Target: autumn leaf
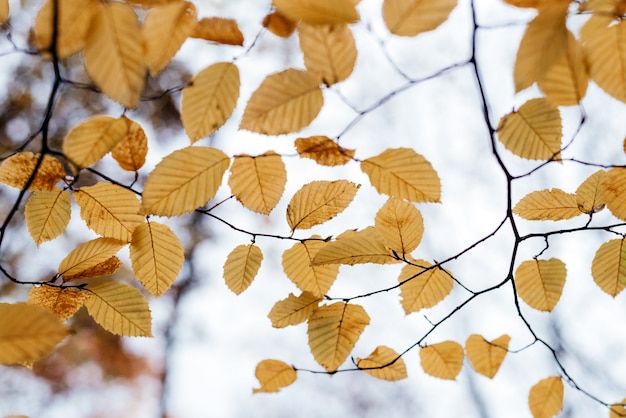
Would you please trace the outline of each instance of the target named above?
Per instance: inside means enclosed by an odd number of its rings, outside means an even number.
[[[587,214],[598,212],[603,209],[606,204],[602,195],[602,182],[607,172],[603,170],[598,170],[584,181],[578,188],[576,192],[577,203],[580,211]]]
[[[2,24],[8,20],[10,11],[9,4],[8,0],[0,0],[0,24]]]
[[[65,137],[63,143],[63,152],[68,159],[79,168],[83,168],[91,166],[101,159],[119,143],[125,139],[128,133],[129,125],[127,118],[114,118],[109,116],[99,115],[90,118],[79,123],[70,130]]]
[[[339,235],[335,241],[329,243],[321,248],[315,256],[312,262],[312,266],[318,266],[330,264],[345,264],[350,265],[366,263],[387,264],[399,262],[387,247],[383,238],[375,228],[370,226],[360,231],[349,230]]]
[[[439,378],[449,380],[455,380],[462,368],[464,357],[463,347],[455,341],[445,341],[440,343],[425,346],[420,349],[420,358],[422,367],[426,374]]]
[[[25,362],[32,362],[42,357],[48,353],[70,333],[58,317],[47,309],[41,306],[23,303],[10,304],[6,303],[0,303],[0,364],[7,365],[21,364]]]
[[[532,387],[529,393],[528,402],[530,410],[534,418],[551,418],[558,414],[562,408],[563,404],[563,396],[564,388],[561,378],[554,376],[540,381]]]
[[[354,347],[361,334],[370,321],[369,315],[361,305],[337,302],[330,305],[324,305],[315,310],[308,321],[308,332],[309,346],[316,361],[329,372],[336,371],[340,365],[344,362]]]
[[[287,222],[292,230],[301,229],[309,229],[314,226],[325,222],[331,219],[344,210],[352,201],[356,193],[360,186],[345,180],[338,180],[336,181],[316,181],[306,184],[294,194],[287,208]]]
[[[626,409],[623,404],[626,404],[626,398],[619,403],[613,404],[610,407],[610,411],[609,418],[617,418],[621,417],[626,416]]]
[[[58,269],[58,274],[64,277],[79,276],[86,271],[108,260],[116,254],[121,248],[127,244],[126,242],[111,238],[97,238],[81,244],[69,253],[61,262]]]
[[[71,317],[82,307],[88,296],[87,292],[76,288],[64,288],[43,285],[31,288],[28,298],[28,303],[45,307],[56,315],[63,321],[67,320]]]
[[[279,360],[263,360],[256,367],[255,375],[261,384],[260,388],[253,389],[253,393],[262,393],[277,392],[282,388],[291,385],[297,379],[297,373],[294,368]]]
[[[127,124],[128,129],[125,135],[111,150],[111,155],[117,162],[122,169],[129,171],[138,171],[145,163],[146,156],[148,151],[148,139],[141,125],[135,121],[122,117]]]
[[[298,288],[304,292],[309,292],[320,297],[324,296],[328,291],[334,282],[339,272],[339,264],[317,265],[312,265],[313,259],[318,252],[329,243],[321,240],[321,236],[315,235],[309,239],[295,244],[284,252],[282,256],[282,266],[285,273],[289,278]]]
[[[457,0],[385,0],[383,3],[383,18],[387,27],[392,34],[400,36],[415,36],[421,33],[435,29],[440,25],[446,21],[450,13],[457,6]]]
[[[0,166],[0,182],[19,189],[23,189],[32,175],[40,159],[40,155],[29,152],[19,152],[6,159]],[[29,186],[29,190],[42,191],[52,191],[57,183],[65,177],[65,171],[60,161],[56,158],[48,155],[44,155],[37,169],[37,172]]]
[[[278,328],[282,328],[291,325],[296,325],[308,320],[312,313],[317,309],[322,298],[315,295],[309,292],[304,292],[297,297],[290,293],[288,297],[275,303],[268,315],[273,327]]]
[[[472,334],[467,339],[465,345],[465,352],[468,359],[475,371],[491,379],[495,376],[508,352],[508,346],[511,338],[507,335],[503,335],[492,341],[488,341],[482,336],[478,334]]]
[[[352,0],[272,0],[272,3],[281,14],[294,21],[302,20],[307,23],[316,24],[326,24],[353,23],[359,20],[359,15],[355,7],[355,2]]]
[[[78,271],[73,274],[63,274],[63,281],[67,283],[71,281],[80,280],[113,274],[120,268],[122,264],[118,257],[112,256],[102,261],[97,263],[83,270]]]
[[[49,191],[37,191],[32,194],[28,200],[24,211],[26,224],[28,228],[29,233],[37,246],[44,242],[52,240],[59,236],[66,228],[70,220],[71,211],[70,196],[68,192],[60,189]]]
[[[227,258],[223,268],[223,274],[227,287],[236,294],[240,294],[250,286],[257,274],[263,259],[263,255],[260,248],[253,244],[248,245],[240,245],[233,249]]]
[[[298,23],[286,17],[279,12],[276,11],[271,13],[264,17],[262,23],[264,27],[275,35],[281,37],[285,38],[290,36],[295,30]]]
[[[389,248],[401,256],[409,254],[416,249],[420,242],[424,231],[424,225],[422,216],[418,209],[412,204],[403,200],[390,197],[377,213],[375,219],[375,228],[381,234]]]
[[[275,74],[269,75],[252,95],[246,105],[240,125],[241,129],[268,135],[278,135],[296,132],[307,126],[315,119],[322,107],[324,101],[322,92],[317,81],[305,71],[291,68]]]
[[[440,267],[432,268],[431,264],[424,260],[417,260],[404,266],[399,277],[401,304],[406,314],[419,311],[425,308],[430,308],[436,305],[444,299],[453,290],[454,282],[450,273]]]
[[[195,210],[208,202],[215,194],[221,184],[223,175],[230,164],[230,158],[219,149],[207,147],[188,147],[176,151],[163,158],[148,177],[145,183],[142,198],[143,209],[147,213],[163,216],[174,216]]]
[[[357,367],[366,373],[376,378],[388,381],[395,381],[407,378],[407,372],[405,362],[396,351],[386,346],[379,346],[366,358],[356,358]]]
[[[422,156],[409,148],[399,148],[395,149],[388,149],[376,156],[361,161],[361,170],[368,175],[371,183],[379,193],[413,202],[440,202],[441,188],[439,177],[429,162]]]
[[[268,215],[278,203],[283,194],[287,178],[287,173],[281,156],[269,150],[265,154],[257,156],[239,155],[234,157],[230,172],[228,183],[234,196],[248,209],[263,214]]]
[[[517,203],[513,209],[514,213],[525,219],[532,220],[548,220],[555,221],[569,219],[582,214],[579,208],[576,195],[567,193],[560,189],[555,188],[531,192],[525,196]]]
[[[535,309],[548,312],[552,311],[560,299],[566,278],[566,268],[564,263],[560,259],[552,258],[548,260],[528,260],[520,264],[515,273],[515,284],[518,296],[528,305]]]
[[[215,42],[228,45],[243,46],[244,41],[244,37],[235,20],[231,19],[216,17],[212,17],[208,18],[203,18],[195,23],[190,37],[203,39],[211,42]]]
[[[614,239],[602,244],[596,252],[592,262],[591,270],[594,281],[603,291],[613,297],[617,296],[626,286],[626,246],[623,239]]]
[[[622,220],[626,220],[626,169],[619,167],[608,170],[601,180],[599,187],[599,198],[601,202],[604,202],[613,215]]]
[[[298,153],[301,157],[310,158],[320,165],[331,166],[343,165],[351,161],[354,156],[355,151],[351,149],[347,149],[339,146],[336,142],[325,136],[314,136],[312,137],[296,139],[295,146]]]

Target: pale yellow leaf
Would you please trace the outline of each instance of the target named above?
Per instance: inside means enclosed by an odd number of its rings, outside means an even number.
[[[7,365],[21,364],[25,362],[34,362],[48,353],[70,333],[58,317],[47,309],[41,306],[23,303],[10,304],[6,303],[0,303],[0,364]]]
[[[626,102],[626,79],[623,75],[626,64],[626,23],[623,19],[615,20],[611,15],[599,14],[591,17],[585,24],[581,30],[581,40],[590,77],[603,91],[622,102]]]
[[[308,72],[292,68],[267,76],[248,101],[239,128],[267,135],[277,135],[290,133],[298,131],[309,125],[316,118],[324,103],[323,95],[318,83]]]
[[[37,163],[41,158],[39,154],[34,154],[30,152],[19,152],[4,160],[0,166],[0,182],[19,189],[23,189],[37,167],[37,172],[29,186],[29,190],[42,191],[52,191],[57,183],[65,177],[65,171],[60,161],[56,158],[49,155],[44,155],[38,168]]]
[[[223,268],[223,274],[226,284],[230,290],[236,294],[240,294],[249,287],[256,276],[260,267],[263,257],[261,249],[257,246],[253,244],[247,245],[240,245],[233,249],[228,256]]]
[[[287,208],[287,221],[292,230],[301,229],[308,229],[314,226],[325,222],[331,219],[348,207],[360,186],[346,180],[338,180],[336,181],[314,181],[305,185],[294,194]]]
[[[145,45],[146,62],[151,73],[154,76],[158,75],[162,69],[166,67],[185,41],[191,34],[196,22],[196,8],[191,2],[177,2],[155,7],[150,12],[145,18],[142,32]]]
[[[514,213],[525,219],[532,220],[548,220],[555,221],[569,219],[582,214],[577,203],[577,198],[575,194],[568,193],[558,188],[535,191],[530,193],[525,196],[517,203],[513,209]]]
[[[527,304],[531,307],[537,310],[551,312],[560,299],[565,282],[567,273],[565,264],[561,260],[554,258],[547,260],[528,260],[520,264],[515,273],[515,284],[518,296]]]
[[[74,274],[67,274],[67,273],[63,275],[63,281],[67,282],[103,276],[110,275],[114,273],[120,268],[122,264],[118,257],[112,256],[103,261],[96,264],[92,266],[78,272]]]
[[[620,293],[626,286],[626,245],[624,245],[624,239],[614,239],[602,244],[595,254],[591,268],[592,276],[596,284],[606,293],[613,297]]]
[[[117,2],[110,2],[94,7],[94,15],[88,33],[84,50],[84,61],[87,72],[97,86],[110,98],[128,108],[135,108],[138,104],[144,88],[146,71],[144,64],[144,49],[141,31],[138,18],[134,11],[127,5]]]
[[[85,288],[89,293],[85,305],[90,316],[107,331],[114,334],[124,336],[135,336],[152,337],[151,329],[152,323],[151,313],[147,302],[143,295],[136,289],[125,284],[114,282],[105,282]]]
[[[412,263],[404,266],[399,277],[401,304],[406,314],[419,311],[425,308],[430,308],[436,305],[449,295],[453,288],[454,282],[450,273],[441,268],[432,268],[432,264],[424,260],[417,260]]]
[[[349,230],[339,235],[335,241],[328,243],[319,250],[312,262],[312,266],[319,266],[329,264],[345,264],[350,265],[366,263],[387,264],[399,262],[387,247],[383,238],[375,228],[370,226],[360,231]]]
[[[538,15],[530,22],[518,47],[514,71],[514,79],[516,92],[523,90],[540,80],[557,61],[562,54],[567,50],[568,42],[568,32],[565,24],[569,1],[557,0],[543,3]]]
[[[287,364],[279,360],[272,360],[268,359],[260,362],[257,366],[255,371],[255,375],[261,386],[258,388],[253,389],[253,393],[264,393],[277,392],[282,388],[291,385],[297,379],[297,373],[295,369]]]
[[[561,411],[563,404],[563,398],[564,390],[563,383],[560,377],[553,376],[544,379],[540,381],[532,387],[529,393],[528,400],[529,408],[534,418],[551,418],[555,416]]]
[[[455,380],[461,370],[463,365],[464,355],[463,347],[455,341],[445,341],[443,342],[427,346],[420,348],[420,354],[421,366],[426,373],[432,376],[443,379],[451,380]]]
[[[368,314],[362,306],[340,302],[329,305],[324,305],[315,310],[308,321],[308,334],[309,346],[316,361],[329,372],[336,371],[344,362],[354,347],[361,334],[370,321]]]
[[[357,58],[357,51],[354,37],[350,29],[346,24],[328,25],[316,25],[301,23],[298,28],[300,48],[303,52],[305,68],[322,84],[331,85],[347,79],[352,72]]]
[[[298,153],[301,157],[310,158],[320,165],[331,166],[343,165],[351,161],[354,156],[355,150],[351,149],[347,149],[339,146],[336,142],[325,136],[314,136],[312,137],[296,139],[295,146]]]
[[[603,197],[601,196],[602,192],[601,184],[606,174],[605,170],[599,170],[587,178],[578,188],[576,192],[577,203],[580,211],[587,214],[598,212],[605,207],[605,202]]]
[[[626,398],[624,398],[620,403],[612,404],[610,407],[610,413],[609,418],[618,418],[626,416],[626,409],[623,404],[626,404]]]
[[[148,177],[145,183],[142,198],[143,207],[146,213],[164,216],[174,216],[195,210],[205,204],[214,196],[221,184],[223,175],[230,164],[229,156],[217,149],[208,147],[188,147],[176,151],[163,158]]]
[[[361,170],[368,175],[371,183],[376,189],[380,193],[414,202],[440,202],[441,186],[437,173],[429,162],[421,155],[409,148],[399,148],[395,149],[388,149],[376,156],[361,161]]]
[[[265,154],[257,156],[241,155],[235,156],[231,167],[228,183],[234,196],[248,209],[265,215],[269,214],[278,203],[283,194],[287,178],[287,173],[281,156],[269,150]]]
[[[96,239],[80,244],[65,257],[60,264],[58,270],[58,274],[64,276],[78,276],[85,271],[106,261],[115,255],[121,248],[127,244],[126,242],[117,240],[112,238],[96,238]]]
[[[66,157],[74,164],[80,168],[88,167],[97,162],[127,136],[129,128],[128,120],[125,118],[114,118],[109,116],[99,115],[88,119],[81,122],[70,130],[65,137],[63,143],[63,151]]]
[[[319,235],[315,235],[309,240],[296,243],[289,249],[285,250],[282,256],[282,264],[284,272],[297,287],[304,292],[309,292],[320,297],[324,296],[328,291],[334,282],[338,274],[339,268],[339,264],[332,264],[316,266],[311,264],[315,255],[328,243],[321,240]]]
[[[148,221],[137,226],[133,233],[130,245],[130,255],[133,271],[136,277],[151,294],[158,297],[170,288],[182,268],[184,257],[184,250],[178,238],[168,226],[155,222]]]
[[[296,325],[308,320],[315,309],[317,309],[322,298],[309,292],[304,292],[297,297],[290,293],[288,297],[275,303],[268,315],[273,327],[278,328],[282,328],[291,325]]]
[[[58,7],[58,21],[56,43],[56,51],[59,58],[66,58],[83,49],[93,16],[98,6],[98,0],[56,0]],[[36,17],[35,24],[33,29],[34,41],[36,47],[41,50],[45,50],[50,49],[53,32],[53,0],[46,0]]]
[[[223,62],[212,65],[199,72],[192,81],[191,85],[182,90],[181,120],[186,132],[192,143],[213,133],[222,126],[231,115],[239,98],[240,80],[238,67],[234,63]]]
[[[281,14],[294,21],[302,20],[302,21],[313,24],[324,24],[353,23],[359,20],[359,15],[356,9],[354,0],[272,0],[273,5]]]
[[[0,24],[2,24],[8,20],[10,12],[9,4],[9,0],[0,0]]]
[[[617,167],[609,170],[603,177],[600,182],[599,200],[604,203],[614,216],[622,220],[626,220],[626,169],[624,168]]]
[[[388,381],[395,381],[407,378],[407,371],[404,361],[396,351],[386,346],[379,346],[366,358],[356,358],[357,367],[366,373],[376,378]]]
[[[264,17],[262,23],[264,27],[275,35],[281,37],[285,38],[290,36],[295,30],[298,23],[286,17],[276,10],[275,12],[271,13]]]
[[[415,36],[421,33],[435,29],[447,20],[450,13],[457,5],[457,0],[385,0],[383,3],[383,8],[382,12],[385,23],[391,33],[400,36]]]
[[[88,296],[88,292],[75,288],[64,288],[47,286],[43,286],[33,287],[29,293],[28,299],[28,303],[43,306],[51,311],[63,321],[67,320],[75,314],[83,305]]]
[[[28,200],[25,207],[25,220],[29,233],[37,246],[44,242],[52,240],[59,236],[65,229],[69,223],[71,212],[70,197],[69,192],[59,189],[49,191],[37,191],[32,194]]]
[[[388,199],[381,209],[377,213],[375,219],[375,228],[383,237],[388,247],[402,257],[416,249],[420,242],[424,231],[424,226],[423,219],[419,210],[411,203],[393,197]]]
[[[505,334],[492,341],[487,341],[483,336],[476,334],[472,334],[467,339],[465,345],[465,353],[467,358],[475,371],[491,379],[495,376],[508,352],[508,347],[511,337]]]
[[[129,171],[137,171],[144,165],[148,149],[148,139],[143,129],[140,124],[123,116],[128,128],[125,135],[111,150],[111,155],[118,163],[122,169]]]
[[[562,130],[560,112],[544,98],[538,98],[527,101],[516,111],[504,116],[500,121],[497,129],[499,141],[510,151],[521,158],[535,160],[543,160],[558,159],[561,148]]]
[[[203,39],[212,42],[229,45],[243,46],[244,41],[244,37],[235,20],[231,19],[216,17],[212,17],[208,18],[204,18],[196,22],[191,33],[191,37]]]
[[[129,242],[135,227],[144,221],[144,217],[140,213],[140,202],[134,192],[117,185],[106,182],[99,182],[92,186],[86,186],[74,191],[74,198],[80,209],[81,218],[85,221],[88,227],[101,236]]]

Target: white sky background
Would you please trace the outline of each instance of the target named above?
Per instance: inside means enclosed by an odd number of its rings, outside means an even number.
[[[250,238],[208,218],[204,222],[216,236],[202,245],[193,258],[203,283],[181,302],[169,403],[173,417],[409,417],[475,417],[530,416],[526,393],[538,380],[558,373],[547,350],[538,345],[516,354],[509,354],[493,381],[474,373],[467,362],[454,383],[430,377],[420,369],[418,348],[404,356],[410,378],[394,383],[377,380],[363,373],[340,373],[332,377],[299,372],[297,382],[277,394],[253,394],[255,364],[266,358],[280,359],[299,368],[322,370],[309,353],[305,325],[274,330],[266,316],[274,303],[298,291],[281,270],[280,256],[293,242],[257,238],[265,258],[254,284],[239,297],[231,293],[222,281],[222,264],[234,246],[250,243]],[[494,230],[504,216],[506,207],[505,180],[491,154],[471,67],[466,66],[424,83],[418,83],[370,113],[342,137],[341,146],[356,149],[359,160],[378,154],[387,148],[410,147],[426,157],[438,172],[442,182],[442,204],[418,204],[425,221],[425,236],[413,256],[431,261],[448,258]],[[271,149],[284,155],[294,155],[293,140],[301,136],[320,135],[337,136],[356,115],[336,94],[337,89],[359,109],[366,108],[405,83],[383,55],[377,39],[385,40],[390,57],[402,71],[417,79],[469,58],[471,27],[469,1],[461,0],[447,22],[435,31],[412,38],[397,38],[388,34],[381,17],[381,0],[364,0],[358,5],[363,21],[353,26],[360,57],[350,79],[324,92],[325,105],[319,117],[306,130],[290,136],[266,137],[237,130],[244,104],[266,75],[292,66],[303,68],[295,36],[285,41],[266,32],[248,55],[236,59],[241,72],[242,92],[235,116],[212,138],[197,145],[215,145],[230,155],[245,153],[256,155]],[[554,342],[554,326],[561,331],[562,362],[579,385],[606,401],[615,402],[626,396],[626,381],[619,373],[626,360],[623,353],[626,337],[613,331],[625,314],[623,294],[613,300],[592,283],[590,263],[599,244],[613,237],[608,234],[585,232],[554,237],[542,258],[559,257],[566,263],[569,272],[563,295],[553,314],[542,314],[523,305],[523,311],[539,336]],[[302,185],[317,179],[347,179],[362,185],[352,206],[328,223],[296,234],[299,238],[315,233],[325,236],[370,225],[386,198],[377,194],[355,162],[344,167],[324,168],[310,162],[287,156],[288,185],[282,200],[269,218],[253,215],[233,199],[216,210],[215,214],[249,231],[289,235],[284,213],[289,199]],[[478,57],[494,122],[538,92],[534,90],[514,98],[512,68],[518,43],[533,13],[502,5],[496,0],[478,0],[478,22],[495,27],[478,32]],[[401,308],[397,290],[353,301],[364,306],[372,319],[355,347],[354,356],[367,357],[377,345],[387,345],[400,352],[416,342],[430,327],[423,314],[435,322],[469,296],[457,286],[451,295],[434,308],[406,316]],[[463,344],[468,335],[478,332],[490,340],[506,333],[512,336],[510,348],[516,350],[533,341],[514,310],[510,284],[478,298],[427,338],[427,344],[451,339]],[[564,156],[599,162],[623,163],[624,107],[591,85],[584,103],[588,119],[576,140]],[[82,417],[94,410],[110,410],[128,403],[123,387],[98,395],[79,392],[44,409],[37,405],[39,386],[15,384],[15,397],[2,399],[8,391],[0,389],[0,414],[21,413],[44,417]],[[445,266],[468,287],[476,291],[499,282],[506,276],[513,236],[506,227],[498,235],[467,255]],[[341,266],[339,278],[328,294],[333,297],[348,297],[395,285],[401,266]],[[572,192],[595,169],[567,163],[550,165],[529,178],[515,183],[514,202],[533,190],[556,187]],[[260,21],[269,9],[269,1],[226,1],[200,2],[199,15],[236,17],[249,45],[260,28]],[[194,39],[186,44],[177,57],[194,74],[212,63],[241,55],[241,49],[209,45]],[[608,416],[608,412],[566,384],[564,417]],[[124,416],[153,417],[159,404],[149,396],[156,388],[154,382],[146,381],[145,399],[140,409]],[[586,223],[584,218],[557,224],[520,222],[522,234]],[[519,159],[500,147],[505,161],[514,174],[521,174],[538,164]],[[128,343],[139,351],[159,356],[162,340],[129,339]],[[150,148],[152,165],[166,153],[189,144],[183,134],[161,149]],[[156,329],[168,319],[168,299],[151,301]],[[519,261],[533,257],[544,247],[543,239],[523,243]],[[577,109],[566,109],[564,143],[569,140],[579,118]],[[597,224],[607,224],[612,217],[605,211],[597,215]],[[214,200],[220,201],[231,193],[225,183]],[[484,404],[488,415],[480,415],[480,403]],[[75,229],[85,230],[78,219]],[[68,250],[59,250],[59,261]],[[150,138],[155,134],[144,124]]]

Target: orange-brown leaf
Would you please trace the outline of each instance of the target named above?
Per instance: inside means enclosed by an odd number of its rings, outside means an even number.
[[[118,163],[122,169],[129,171],[138,171],[145,163],[146,156],[148,151],[148,139],[141,125],[135,121],[122,117],[126,121],[128,128],[125,136],[111,149],[111,155]]]
[[[275,35],[281,37],[285,38],[290,36],[295,30],[298,23],[286,17],[276,10],[275,12],[271,13],[264,17],[262,23],[264,27]]]
[[[29,293],[28,299],[28,303],[43,306],[51,311],[63,321],[67,320],[77,312],[83,305],[88,296],[87,292],[81,290],[76,288],[65,288],[46,286],[33,287]]]
[[[355,150],[351,149],[347,149],[339,146],[336,142],[325,136],[311,136],[313,137],[301,138],[296,139],[295,146],[298,153],[301,157],[309,158],[321,165],[332,166],[343,165],[351,161],[354,156]]]
[[[216,17],[211,17],[209,18],[203,18],[196,23],[192,31],[190,36],[194,38],[198,38],[217,43],[231,45],[242,46],[244,41],[244,37],[235,20],[231,19]]]
[[[41,155],[28,152],[19,152],[6,159],[0,166],[0,182],[19,189],[23,189],[34,172]],[[65,171],[60,161],[56,158],[49,155],[44,155],[38,168],[33,180],[29,186],[29,190],[52,191],[57,183],[65,177]]]

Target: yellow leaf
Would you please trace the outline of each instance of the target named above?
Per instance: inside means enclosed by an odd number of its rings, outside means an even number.
[[[120,268],[122,264],[120,260],[115,255],[103,261],[96,264],[84,270],[82,270],[74,274],[64,274],[63,277],[64,282],[68,282],[76,280],[80,280],[113,274]]]
[[[89,293],[85,305],[90,316],[107,331],[115,335],[152,337],[151,329],[152,323],[150,310],[147,302],[143,295],[135,288],[121,283],[113,282],[105,282],[85,288]]]
[[[190,138],[192,143],[204,137],[211,135],[224,124],[231,115],[235,107],[239,96],[240,82],[238,67],[231,63],[224,62],[211,65],[197,74],[192,81],[191,85],[182,90],[181,120],[187,134]]]
[[[599,198],[601,202],[604,202],[613,215],[622,220],[626,220],[626,169],[618,167],[608,170],[600,182],[600,196]]]
[[[389,198],[383,207],[377,212],[375,220],[375,228],[381,234],[389,248],[402,256],[410,253],[417,248],[421,240],[424,229],[423,219],[420,212],[414,205],[408,202],[394,198]]]
[[[292,247],[284,252],[282,258],[282,264],[284,272],[297,287],[304,292],[310,292],[315,295],[321,297],[326,294],[334,282],[338,274],[339,268],[338,264],[321,265],[319,266],[312,265],[313,258],[323,247],[327,245],[327,242],[320,240],[318,235],[313,235],[311,239],[297,243]]]
[[[317,309],[322,298],[315,295],[309,292],[304,292],[296,298],[291,292],[287,298],[275,303],[268,315],[273,327],[278,328],[282,328],[291,325],[296,325],[308,320],[315,309]]]
[[[322,84],[331,85],[347,79],[352,72],[357,58],[357,51],[354,38],[350,29],[346,24],[328,25],[314,25],[301,23],[298,28],[300,47],[304,55],[304,64],[308,71]]]
[[[391,33],[400,36],[415,36],[421,33],[432,30],[436,28],[446,21],[450,13],[457,6],[457,0],[385,0],[383,3],[383,18],[387,27]]]
[[[64,288],[47,286],[43,285],[38,287],[33,287],[29,293],[28,299],[28,303],[42,306],[51,311],[63,321],[67,320],[75,314],[83,305],[88,295],[87,292],[74,288]]]
[[[366,358],[356,358],[357,367],[361,369],[366,373],[376,378],[388,381],[395,381],[407,378],[407,370],[403,359],[392,349],[386,346],[379,346]]]
[[[615,20],[609,15],[593,15],[582,28],[580,36],[590,77],[598,86],[608,94],[622,102],[626,102],[626,80],[623,76],[623,69],[626,65],[626,23],[622,20]]]
[[[560,113],[544,97],[527,101],[516,111],[502,118],[497,129],[500,142],[510,151],[521,158],[536,160],[547,160],[560,157],[562,130]]]
[[[308,229],[314,226],[325,222],[331,219],[348,207],[360,186],[346,180],[339,180],[335,181],[314,181],[305,185],[295,193],[290,202],[287,209],[287,221],[292,230],[301,229]]]
[[[275,12],[269,14],[263,19],[262,23],[264,27],[275,35],[281,37],[285,38],[290,36],[295,30],[298,23],[286,17],[276,10]]]
[[[146,61],[151,74],[154,76],[158,75],[167,65],[171,60],[191,33],[196,23],[196,8],[191,2],[177,2],[155,7],[150,12],[145,18],[142,32],[146,50]]]
[[[622,405],[626,403],[626,398],[619,403],[615,404],[614,404],[610,406],[610,413],[609,418],[617,418],[626,416],[626,408]]]
[[[602,189],[601,184],[607,173],[603,170],[598,170],[584,181],[578,188],[576,191],[577,203],[580,211],[587,214],[598,212],[603,209],[606,204],[602,196]]]
[[[492,341],[487,341],[483,336],[476,334],[472,334],[467,339],[465,345],[465,352],[468,359],[475,371],[491,379],[495,376],[508,352],[508,346],[511,338],[507,335],[503,335]]]
[[[463,347],[455,341],[445,341],[443,342],[427,346],[420,348],[420,358],[422,367],[425,372],[430,375],[441,379],[454,380],[461,370],[463,365],[464,356]]]
[[[504,0],[504,2],[508,4],[516,7],[525,8],[536,8],[540,6],[544,0]]]
[[[106,261],[115,255],[127,243],[111,238],[98,238],[79,245],[66,256],[59,265],[58,274],[64,276],[78,276],[85,271]]]
[[[19,189],[23,189],[32,175],[40,158],[40,154],[34,154],[30,152],[19,152],[6,159],[0,166],[0,182]],[[56,158],[45,154],[29,187],[29,190],[42,191],[52,191],[57,183],[65,177],[65,171],[60,161]]]
[[[312,159],[320,165],[331,166],[343,165],[351,161],[354,156],[355,151],[351,149],[347,149],[339,146],[336,142],[325,136],[314,136],[312,137],[296,139],[295,144],[296,149],[300,157],[308,158]]]
[[[82,187],[74,192],[74,198],[80,209],[81,218],[85,221],[88,227],[101,236],[129,242],[135,227],[144,221],[144,217],[140,213],[140,202],[134,193],[120,186],[106,182],[99,182],[92,186]]]
[[[520,264],[515,273],[515,284],[519,297],[532,308],[542,311],[552,311],[560,299],[565,282],[567,273],[565,265],[561,260],[554,258],[547,260],[529,260]]]
[[[550,418],[556,416],[562,408],[563,404],[563,395],[564,389],[561,377],[553,376],[540,381],[532,387],[529,393],[528,402],[530,410],[534,418]]]
[[[336,240],[325,245],[315,256],[312,262],[312,266],[317,266],[329,264],[345,264],[350,265],[366,263],[387,264],[399,262],[388,249],[383,238],[375,228],[370,226],[360,231],[355,231],[349,230],[338,236]]]
[[[128,135],[129,125],[126,118],[121,118],[117,119],[112,117],[100,115],[83,121],[71,129],[64,138],[63,145],[63,151],[66,157],[74,164],[80,168],[88,167],[99,161],[102,158]]]
[[[356,9],[354,0],[272,0],[273,5],[281,14],[294,21],[302,20],[307,23],[316,24],[326,24],[353,23],[359,20],[359,15]]]
[[[580,101],[585,96],[588,84],[588,76],[586,66],[584,62],[583,55],[582,46],[568,30],[568,39],[567,48],[563,50],[560,56],[555,62],[538,81],[538,85],[545,94],[548,101],[555,106],[568,106],[577,105]]]
[[[361,170],[368,175],[371,183],[376,189],[380,193],[414,202],[440,202],[441,188],[439,177],[429,162],[421,155],[409,148],[399,148],[395,149],[388,149],[377,156],[361,161]]]
[[[291,133],[298,131],[309,125],[317,116],[323,105],[323,95],[317,81],[305,71],[291,68],[281,72],[269,75],[252,95],[247,104],[239,128],[267,135],[275,135]]]
[[[620,293],[626,286],[626,246],[623,239],[616,239],[603,243],[596,252],[592,264],[592,276],[596,284],[606,293],[613,297]]]
[[[28,200],[25,209],[25,219],[29,233],[37,246],[44,242],[52,240],[61,234],[65,229],[69,222],[71,213],[70,196],[67,191],[58,189],[50,191],[35,191]]]
[[[570,1],[557,0],[543,3],[539,9],[539,13],[529,24],[520,43],[517,53],[514,71],[515,88],[517,92],[525,89],[541,79],[565,52],[568,45],[568,32],[565,24],[568,8]]]
[[[517,203],[513,209],[514,213],[525,219],[532,220],[548,220],[555,221],[572,218],[581,214],[577,201],[576,194],[567,193],[560,189],[554,188],[531,192],[525,196]]]
[[[10,11],[9,8],[9,4],[8,0],[0,0],[0,24],[2,24],[8,20]]]
[[[122,117],[127,124],[128,128],[125,135],[111,150],[111,155],[118,163],[122,169],[129,171],[137,171],[144,165],[148,149],[148,142],[146,134],[140,124],[132,120]]]
[[[221,184],[223,175],[230,164],[230,160],[228,156],[218,149],[207,147],[188,147],[183,149],[175,151],[161,160],[146,180],[142,198],[142,202],[145,212],[161,216],[173,216],[192,211],[205,204],[214,196]]]
[[[65,327],[60,319],[47,309],[41,306],[22,303],[11,304],[5,303],[0,303],[0,364],[7,365],[20,364],[37,360],[48,353],[69,334],[69,330]]]
[[[98,87],[110,98],[128,108],[135,108],[138,104],[144,88],[146,71],[144,65],[144,50],[141,31],[137,15],[129,6],[118,2],[110,2],[94,8],[94,16],[89,29],[84,50],[84,61],[87,72]]]
[[[182,1],[183,0],[126,0],[125,2],[129,4],[137,6],[143,8],[151,8],[153,7],[165,5]]]
[[[248,209],[265,215],[269,214],[278,203],[283,194],[287,178],[287,173],[281,156],[269,150],[265,154],[257,156],[241,155],[235,156],[230,170],[231,174],[229,178],[228,183],[234,196]]]
[[[236,21],[232,19],[213,17],[200,19],[194,26],[190,37],[198,38],[217,43],[229,45],[243,46],[244,41],[244,37],[240,30]]]
[[[263,259],[263,255],[260,248],[253,244],[248,245],[240,245],[233,249],[228,256],[223,269],[223,274],[227,287],[236,294],[240,294],[249,287],[257,274]]]
[[[181,270],[184,259],[184,250],[178,238],[168,226],[155,222],[148,222],[136,226],[133,233],[130,248],[130,255],[133,271],[136,277],[151,294],[158,297],[170,288]]]
[[[439,268],[432,268],[431,264],[424,260],[415,260],[412,265],[408,264],[404,266],[398,280],[401,284],[400,290],[401,304],[406,314],[419,311],[425,308],[431,308],[443,300],[453,290],[454,282],[450,273],[443,269]]]
[[[315,310],[308,321],[308,332],[309,346],[316,361],[329,372],[336,371],[340,365],[344,362],[354,347],[361,334],[370,321],[369,316],[362,306],[340,302],[329,305],[324,305]]]
[[[256,378],[260,381],[261,387],[253,389],[253,393],[270,392],[277,392],[282,388],[291,385],[297,379],[297,373],[294,368],[279,360],[263,360],[257,365],[255,373]]]
[[[97,0],[56,0],[58,7],[58,21],[56,43],[56,50],[59,58],[66,58],[79,51],[84,48],[87,35],[94,15],[98,5]],[[35,46],[41,50],[46,50],[50,49],[53,32],[53,0],[47,0],[43,5],[37,15],[33,31]]]

